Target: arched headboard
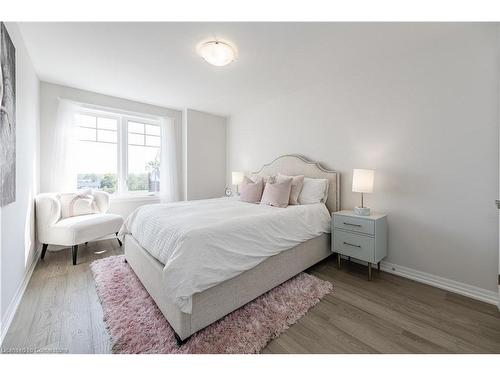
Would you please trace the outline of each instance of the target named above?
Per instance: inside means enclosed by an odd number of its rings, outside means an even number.
[[[335,171],[329,170],[321,166],[320,163],[311,161],[301,155],[293,155],[283,155],[278,157],[271,162],[264,165],[259,171],[252,173],[261,176],[268,176],[280,173],[287,175],[303,175],[310,178],[324,178],[329,180],[329,190],[326,205],[330,212],[340,211],[340,174]]]

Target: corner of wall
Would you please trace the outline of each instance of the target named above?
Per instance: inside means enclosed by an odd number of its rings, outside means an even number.
[[[187,146],[188,140],[187,121],[188,117],[188,113],[189,109],[183,109],[182,118],[182,153],[181,151],[182,159],[182,170],[181,174],[182,186],[182,193],[183,200],[188,200],[187,183],[187,169],[188,157],[187,152],[188,144]]]

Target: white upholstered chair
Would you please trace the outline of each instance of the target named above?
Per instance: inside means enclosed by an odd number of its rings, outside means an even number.
[[[76,265],[78,245],[92,241],[111,234],[117,235],[123,223],[123,218],[119,215],[106,213],[109,207],[109,194],[99,191],[93,191],[92,193],[98,213],[62,218],[62,211],[61,202],[58,194],[48,193],[39,194],[36,198],[36,211],[37,233],[38,240],[43,244],[41,258],[44,258],[48,245],[56,245],[72,247],[72,253],[73,265]],[[121,241],[116,237],[120,245],[122,245]]]

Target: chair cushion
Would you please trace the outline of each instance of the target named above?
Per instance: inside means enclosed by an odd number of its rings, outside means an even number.
[[[56,245],[60,245],[71,246],[94,240],[104,236],[118,232],[123,224],[123,219],[120,215],[112,214],[93,214],[91,215],[83,215],[66,218],[59,221],[50,227],[50,238],[48,243]]]

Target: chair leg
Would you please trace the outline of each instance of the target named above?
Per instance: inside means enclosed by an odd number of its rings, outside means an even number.
[[[77,257],[78,245],[73,245],[72,248],[72,255],[73,265],[76,265]]]
[[[116,238],[118,242],[120,247],[122,246],[122,244],[121,240],[117,237]],[[118,236],[118,232],[116,232],[115,235]]]
[[[45,256],[47,250],[48,244],[45,244],[45,242],[42,246],[41,259],[43,260]]]

